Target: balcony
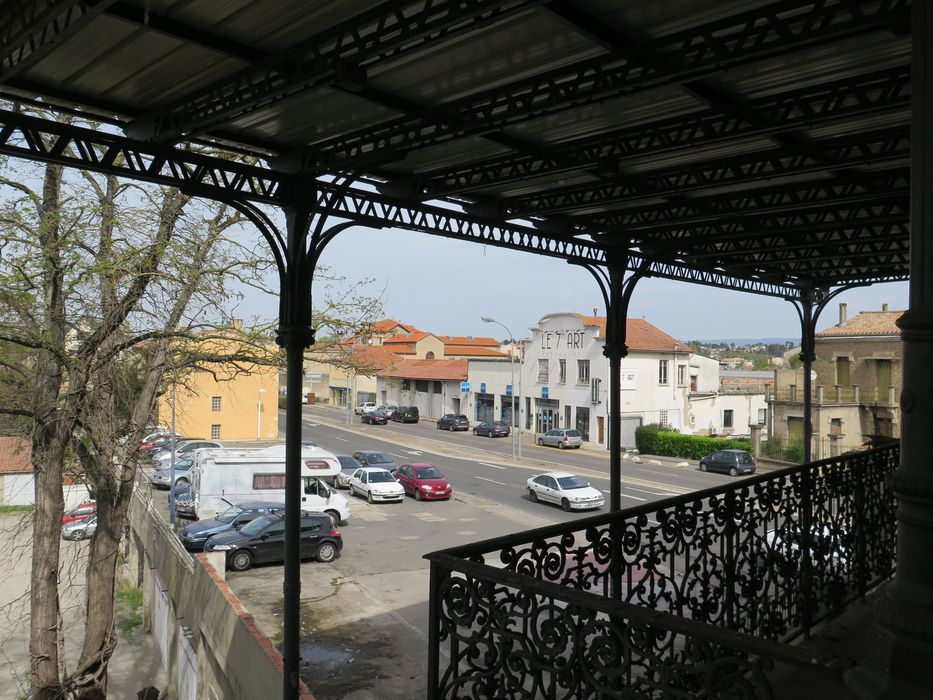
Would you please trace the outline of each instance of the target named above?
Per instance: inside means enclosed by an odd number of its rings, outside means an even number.
[[[879,389],[864,389],[856,385],[852,386],[835,386],[812,385],[811,390],[811,400],[814,405],[824,405],[845,404],[864,405],[868,404],[896,406],[898,391],[896,387],[891,387]],[[789,385],[771,387],[767,400],[794,403],[802,403],[804,398],[803,386]]]
[[[899,462],[899,445],[891,446],[756,476],[736,483],[639,507],[428,554],[431,569],[428,697],[620,697],[772,697],[787,677],[823,684],[833,668],[794,645],[820,622],[834,616],[893,574],[895,557],[895,502],[887,480]]]

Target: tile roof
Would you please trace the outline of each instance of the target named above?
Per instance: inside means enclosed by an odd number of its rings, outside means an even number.
[[[383,319],[371,323],[369,327],[371,332],[378,333],[387,332],[400,327],[404,332],[409,333],[413,332],[417,330],[414,326],[402,323],[392,319]]]
[[[22,437],[2,436],[0,440],[0,473],[19,473],[34,471],[31,462],[31,442],[27,439]]]
[[[384,345],[396,343],[413,343],[433,334],[421,331],[405,334],[400,334],[386,338],[382,341]]]
[[[630,351],[651,351],[688,352],[687,344],[669,335],[643,319],[637,318],[628,318],[626,322],[626,338],[625,342]],[[595,326],[599,328],[599,337],[605,337],[606,331],[606,316],[589,316],[581,314],[576,314],[585,326]]]
[[[495,347],[499,347],[500,343],[492,337],[476,337],[454,336],[438,336],[446,345],[455,346],[466,346],[470,347],[474,346]]]
[[[393,368],[386,369],[376,373],[380,376],[405,378],[410,379],[459,380],[467,380],[468,361],[443,359],[439,360],[419,360],[400,359]]]
[[[494,357],[509,357],[508,353],[505,353],[485,347],[467,347],[445,346],[445,354],[455,356],[473,356]]]
[[[903,311],[863,311],[853,316],[843,323],[832,326],[816,333],[816,337],[872,336],[900,336],[900,329],[896,326],[896,322],[905,312]]]

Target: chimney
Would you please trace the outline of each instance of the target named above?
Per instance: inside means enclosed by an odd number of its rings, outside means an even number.
[[[839,326],[845,323],[847,319],[847,303],[839,303]]]
[[[883,312],[887,312],[888,310],[888,305],[887,303],[883,303],[882,306],[882,310]]]
[[[593,316],[598,316],[598,309],[594,308],[593,311]]]

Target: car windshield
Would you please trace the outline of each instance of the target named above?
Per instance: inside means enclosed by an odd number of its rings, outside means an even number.
[[[266,516],[262,516],[252,521],[239,530],[241,533],[249,536],[257,535],[269,525],[280,518],[267,515]]]
[[[738,456],[738,463],[745,464],[753,462],[752,456],[748,453],[739,453]]]
[[[434,467],[425,467],[423,468],[416,468],[415,473],[417,478],[426,479],[439,479],[444,477],[439,470]]]
[[[370,472],[369,477],[369,483],[378,483],[391,482],[395,481],[391,474],[387,472]]]
[[[564,477],[558,478],[558,482],[561,489],[568,490],[588,487],[588,483],[578,476],[568,476]]]
[[[234,506],[225,510],[216,517],[219,522],[227,524],[233,521],[243,510],[238,507]]]
[[[371,453],[367,455],[367,461],[373,464],[392,463],[392,459],[383,453]]]

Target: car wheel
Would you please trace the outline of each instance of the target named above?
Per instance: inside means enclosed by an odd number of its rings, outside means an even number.
[[[72,532],[71,539],[77,541],[83,540],[86,536],[86,530],[77,529]]]
[[[373,504],[374,502],[373,496],[371,491],[368,491],[366,495],[367,501],[369,504]]]
[[[570,503],[568,499],[565,498],[561,500],[561,507],[565,512],[569,512],[571,510]]]
[[[493,432],[491,431],[486,435],[490,438],[493,438],[494,436]]]
[[[479,434],[477,430],[475,428],[473,431],[474,436],[478,436]]]
[[[735,467],[731,467],[729,470],[729,475],[733,477],[737,476],[738,475],[738,471]]]
[[[340,524],[341,519],[340,515],[337,511],[329,510],[324,512],[330,517],[333,528],[337,528]]]
[[[176,480],[176,485],[185,485],[185,486],[189,485],[189,480],[186,478],[180,478]]]
[[[538,500],[538,496],[536,491],[532,489],[529,489],[529,497],[532,502],[537,502]]]
[[[253,560],[252,554],[247,550],[238,550],[229,558],[229,566],[232,570],[239,571],[245,571],[251,567]]]
[[[707,466],[705,463],[701,462],[699,465],[700,472],[701,471],[706,472],[707,470]]]
[[[325,563],[331,562],[336,558],[337,552],[335,545],[329,542],[324,542],[319,547],[315,556],[318,561]]]
[[[563,449],[564,448],[564,444],[561,442],[559,442],[558,441],[557,446],[559,449]]]
[[[543,439],[538,438],[537,443],[540,446],[544,446],[544,442]]]
[[[455,429],[453,424],[452,423],[449,427],[449,431],[452,432],[454,432]]]
[[[414,491],[414,497],[416,501],[421,501],[422,499],[421,491],[416,488]]]

